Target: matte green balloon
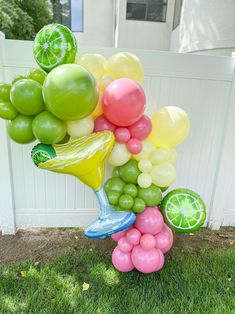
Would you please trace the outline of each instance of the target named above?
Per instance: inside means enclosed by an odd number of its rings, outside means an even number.
[[[63,120],[72,120],[81,119],[92,113],[96,106],[98,101],[98,92],[96,88],[96,82],[92,75],[84,68],[82,66],[74,64],[66,64],[57,67],[48,74],[43,86],[43,95],[47,108],[57,117]]]
[[[32,131],[32,127],[33,117],[26,116],[19,114],[15,119],[8,123],[7,128],[8,135],[9,135],[11,139],[18,143],[23,144],[29,143],[35,140],[35,138]]]
[[[34,136],[41,142],[45,144],[53,144],[58,143],[63,140],[66,134],[66,127],[65,122],[57,118],[49,112],[45,111],[36,116],[33,121],[33,126],[32,124]]]
[[[42,86],[38,82],[28,79],[23,79],[21,80],[16,82],[12,87],[10,93],[10,98],[12,103],[17,110],[24,115],[33,116],[41,112],[44,108],[44,103],[42,95]]]
[[[138,188],[138,197],[144,200],[146,206],[154,206],[159,205],[162,199],[162,191],[156,186],[152,184],[150,187],[146,188]]]
[[[146,206],[144,200],[140,198],[135,198],[134,201],[133,209],[132,207],[133,212],[138,213],[143,212]]]
[[[10,84],[0,83],[0,99],[3,100],[7,100],[7,102],[10,98],[10,94],[11,86]]]
[[[117,177],[114,177],[109,179],[105,182],[104,187],[106,194],[109,191],[115,191],[119,193],[122,193],[123,191],[123,189],[125,185],[125,183],[121,178]]]
[[[12,85],[16,83],[18,81],[23,80],[21,79],[26,79],[27,77],[22,75],[18,75],[14,77],[12,81]]]
[[[122,166],[120,166],[119,170],[120,176],[125,182],[130,183],[137,184],[137,179],[140,173],[141,173],[138,167],[138,163],[136,160],[132,159],[130,159],[127,163]]]
[[[120,208],[122,208],[124,210],[130,210],[133,206],[134,202],[132,197],[131,196],[127,194],[123,194],[119,199],[119,204]]]
[[[27,78],[38,82],[38,83],[43,84],[46,77],[47,73],[45,72],[41,69],[33,69],[27,74]]]
[[[108,191],[106,194],[109,202],[111,206],[112,205],[116,205],[118,204],[119,196],[120,198],[120,193],[119,193],[116,191]]]
[[[12,104],[8,101],[4,101],[0,99],[0,117],[7,120],[12,120],[17,116],[18,112]]]

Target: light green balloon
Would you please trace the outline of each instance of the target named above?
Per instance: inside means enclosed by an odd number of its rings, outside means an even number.
[[[41,69],[32,69],[32,71],[31,69],[27,75],[27,78],[38,82],[38,83],[43,84],[46,77],[47,73],[45,72]]]
[[[0,99],[0,117],[7,120],[12,120],[17,116],[18,112],[12,104],[8,101],[4,101]]]
[[[16,118],[8,123],[7,128],[8,135],[9,135],[11,139],[18,143],[23,144],[29,143],[36,139],[35,138],[32,131],[32,127],[33,117],[26,116],[19,114]]]
[[[0,99],[3,100],[7,100],[7,102],[10,98],[10,93],[11,85],[9,84],[4,83],[0,83]]]

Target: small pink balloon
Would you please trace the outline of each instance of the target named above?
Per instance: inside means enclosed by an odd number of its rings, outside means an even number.
[[[138,245],[140,241],[141,233],[138,229],[134,228],[133,228],[129,230],[128,230],[126,234],[126,238],[129,243],[133,245]]]
[[[142,143],[137,139],[134,138],[130,139],[127,143],[127,147],[128,151],[132,154],[137,154],[141,152],[142,150]]]
[[[154,235],[155,235],[162,230],[164,223],[163,217],[160,211],[157,209],[153,207],[147,207],[143,212],[136,215],[136,221],[134,225],[141,233],[148,233]]]
[[[118,271],[123,272],[128,272],[134,269],[134,266],[132,262],[131,255],[130,253],[125,253],[121,251],[118,247],[116,247],[113,252],[112,255],[112,262],[114,266]]]
[[[125,236],[121,238],[120,238],[118,242],[118,247],[121,251],[125,253],[129,253],[133,248],[133,245],[128,242]]]
[[[167,231],[159,232],[159,233],[155,235],[156,247],[156,248],[161,250],[164,254],[168,251],[169,251],[173,244],[173,234],[171,230],[170,231],[165,229]]]
[[[97,117],[94,122],[94,132],[100,132],[106,130],[114,132],[116,128],[116,126],[107,120],[104,115],[100,115],[102,116]]]
[[[143,249],[140,245],[133,247],[133,249],[131,255],[132,261],[137,270],[144,273],[149,273],[154,272],[158,269],[160,261],[160,255],[157,249],[155,248],[148,250]]]
[[[161,250],[158,249],[159,257],[159,263],[157,269],[156,267],[156,271],[158,271],[162,269],[163,268],[165,259],[163,254]]]
[[[117,142],[125,143],[129,141],[131,135],[130,134],[129,130],[126,128],[117,128],[115,131],[115,137]]]
[[[125,236],[128,229],[125,229],[125,230],[112,234],[111,237],[115,242],[118,242],[120,238],[124,237]]]
[[[153,249],[155,247],[156,241],[154,236],[150,234],[144,234],[140,239],[140,244],[143,249],[148,250]]]
[[[146,139],[151,132],[152,130],[152,123],[149,117],[145,115],[143,115],[140,119],[129,127],[129,130],[133,138],[136,138],[142,141],[142,140]]]

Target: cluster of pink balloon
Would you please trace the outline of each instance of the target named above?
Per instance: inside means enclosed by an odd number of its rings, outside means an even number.
[[[137,215],[135,224],[130,228],[112,235],[112,239],[118,243],[112,254],[112,262],[116,269],[122,272],[128,272],[136,268],[139,272],[148,273],[159,271],[164,265],[164,254],[169,251],[173,243],[173,234],[171,230],[164,222],[163,216],[157,207],[147,207],[144,212]]]

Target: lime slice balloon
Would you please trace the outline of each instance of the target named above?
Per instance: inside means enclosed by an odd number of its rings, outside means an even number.
[[[161,205],[161,209],[165,218],[166,223],[172,227],[176,232],[183,233],[191,233],[197,231],[204,223],[206,216],[206,208],[204,203],[198,194],[190,190],[186,189],[175,189],[167,194],[163,199]]]
[[[43,163],[51,159],[56,157],[56,153],[53,147],[50,145],[39,143],[41,144],[38,144],[33,148],[31,153],[31,157],[33,161],[36,166],[39,166],[40,163]]]
[[[77,51],[77,46],[75,37],[73,34],[66,26],[58,24],[49,24],[42,28],[38,33],[35,38],[33,50],[35,59],[39,66],[47,72],[49,72],[54,68],[60,65],[68,63],[74,63]]]

